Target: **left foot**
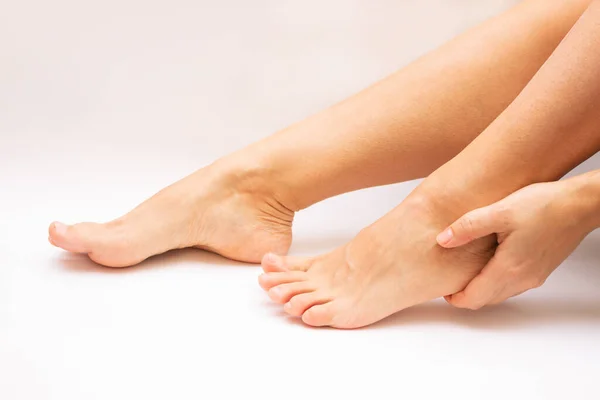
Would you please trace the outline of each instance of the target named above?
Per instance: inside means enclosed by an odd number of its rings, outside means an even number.
[[[489,237],[474,242],[468,246],[450,250],[439,247],[436,243],[436,235],[446,226],[449,217],[441,215],[440,208],[418,194],[411,196],[388,214],[358,234],[352,241],[328,254],[312,258],[286,257],[268,254],[263,258],[262,265],[265,272],[259,278],[260,285],[266,290],[273,301],[284,305],[284,310],[290,315],[300,317],[306,324],[314,326],[331,326],[337,328],[356,328],[366,326],[408,307],[436,298],[458,292],[479,272],[491,257],[495,248],[495,237]]]
[[[232,259],[247,262],[259,262],[266,252],[286,253],[291,243],[294,212],[283,204],[280,195],[280,191],[269,177],[269,171],[265,168],[253,168],[251,164],[246,164],[224,160],[196,172],[163,190],[121,218],[105,224],[83,223],[70,226],[54,222],[49,228],[50,243],[71,252],[84,253],[99,264],[111,267],[125,267],[137,264],[150,257],[174,249],[195,247],[211,251]]]

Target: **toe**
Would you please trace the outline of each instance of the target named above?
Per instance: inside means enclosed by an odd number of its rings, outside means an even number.
[[[261,264],[264,271],[268,273],[271,272],[282,272],[287,270],[283,266],[282,261],[283,257],[272,253],[266,253],[262,259]]]
[[[60,223],[53,223],[49,228],[50,242],[65,250],[76,253],[87,253],[91,259],[100,264],[111,267],[123,267],[136,264],[153,254],[148,254],[144,249],[137,245],[144,233],[118,221],[105,224],[89,223],[81,223],[71,226]]]
[[[295,282],[305,281],[307,278],[306,272],[294,271],[289,272],[274,272],[262,274],[258,278],[260,286],[265,290],[268,290],[278,285]]]
[[[58,247],[53,241],[51,237],[49,235],[48,237],[48,242],[52,245],[56,247]]]
[[[328,303],[314,306],[305,311],[302,315],[302,321],[308,325],[317,327],[322,326],[329,326],[333,325],[333,321],[336,311],[334,302],[330,302]]]
[[[81,235],[81,224],[78,226],[71,226],[63,224],[59,222],[53,222],[49,229],[49,241],[54,245],[68,251],[78,253],[86,253],[91,252],[86,243],[87,238]]]
[[[308,309],[313,306],[328,303],[332,299],[321,292],[312,292],[308,293],[304,293],[293,297],[286,303],[284,307],[284,311],[291,315],[296,316],[300,316]]]
[[[300,294],[307,293],[311,292],[315,290],[314,284],[311,282],[305,281],[279,285],[274,287],[268,291],[268,295],[274,302],[282,304],[286,303],[293,297]]]
[[[301,271],[307,271],[312,263],[312,259],[308,257],[285,256],[281,256],[271,253],[269,253],[264,256],[261,264],[265,272]]]

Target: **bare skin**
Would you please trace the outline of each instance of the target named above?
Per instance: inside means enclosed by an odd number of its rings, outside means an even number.
[[[493,238],[482,239],[460,248],[449,251],[435,245],[436,228],[444,219],[437,205],[421,192],[417,191],[387,215],[362,231],[349,243],[325,255],[312,258],[282,257],[272,254],[266,255],[263,261],[264,274],[259,277],[260,286],[266,290],[273,301],[284,305],[284,310],[290,315],[300,317],[306,324],[314,326],[329,326],[348,329],[369,325],[405,308],[445,295],[460,291],[483,267],[493,254],[495,242]]]
[[[445,248],[456,248],[482,237],[497,234],[499,245],[493,257],[480,273],[461,292],[445,297],[449,303],[460,308],[477,309],[489,304],[496,304],[534,288],[541,287],[548,277],[574,250],[589,233],[600,226],[600,171],[594,171],[568,180],[530,185],[491,205],[468,212],[437,236],[437,242]]]
[[[266,273],[258,279],[274,300],[285,304],[284,308],[290,315],[300,316],[308,325],[353,328],[368,325],[411,305],[460,291],[484,266],[490,258],[496,244],[494,236],[488,236],[445,254],[436,243],[437,234],[466,212],[495,202],[529,184],[557,179],[600,149],[600,75],[596,74],[600,63],[600,1],[594,1],[553,54],[518,97],[486,130],[457,156],[428,177],[402,204],[361,233],[348,244],[324,256],[308,259],[292,259],[270,255],[264,256],[263,267]]]
[[[50,243],[71,252],[86,253],[94,262],[111,267],[124,267],[138,264],[150,256],[174,249],[193,247],[209,250],[235,260],[246,261],[259,260],[268,250],[286,253],[291,243],[291,229],[294,212],[278,201],[275,193],[263,181],[254,170],[240,168],[220,161],[187,177],[162,191],[123,217],[106,224],[84,223],[68,226],[54,222],[50,228]]]
[[[84,223],[71,226],[54,222],[49,228],[49,241],[65,250],[87,254],[95,261],[106,266],[119,267],[134,265],[153,255],[177,248],[196,247],[207,249],[236,260],[258,262],[267,251],[285,255],[291,243],[291,226],[294,213],[326,198],[357,189],[424,177],[453,157],[469,143],[509,105],[556,47],[584,10],[590,0],[529,0],[466,33],[368,89],[329,109],[270,137],[222,159],[165,189],[126,215],[106,224]]]

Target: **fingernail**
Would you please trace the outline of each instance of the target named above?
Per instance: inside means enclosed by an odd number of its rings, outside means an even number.
[[[439,244],[442,245],[447,245],[452,240],[454,235],[452,230],[453,229],[449,227],[438,235],[436,239]]]
[[[54,225],[55,230],[57,234],[63,236],[66,234],[67,230],[67,226],[59,222],[55,222]]]

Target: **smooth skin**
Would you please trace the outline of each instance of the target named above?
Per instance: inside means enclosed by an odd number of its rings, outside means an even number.
[[[476,27],[362,92],[310,118],[219,160],[163,190],[126,215],[106,224],[84,223],[73,225],[54,223],[49,228],[50,243],[69,251],[87,254],[96,262],[111,267],[122,267],[134,265],[153,255],[183,247],[200,247],[233,259],[258,263],[266,252],[285,254],[291,244],[294,213],[328,197],[363,188],[425,177],[457,154],[478,135],[513,101],[560,42],[589,4],[589,0],[527,0],[507,12]]]
[[[600,2],[594,0],[555,51],[520,94],[490,126],[458,155],[429,176],[406,200],[388,214],[363,231],[349,243],[325,255],[307,259],[287,258],[269,254],[263,261],[264,274],[258,281],[274,300],[284,304],[284,310],[310,325],[355,328],[371,324],[404,308],[427,300],[460,292],[482,269],[492,257],[496,245],[495,238],[488,236],[458,248],[442,249],[436,242],[437,234],[466,212],[491,204],[530,184],[555,180],[600,150],[600,75],[598,71],[600,62]]]
[[[496,304],[531,289],[541,286],[552,272],[568,257],[589,233],[600,226],[600,171],[594,171],[568,180],[530,185],[491,205],[468,212],[437,236],[437,242],[445,248],[457,248],[487,235],[496,235],[499,245],[493,257],[480,273],[461,292],[445,297],[449,303],[460,308],[477,309],[490,304]]]

